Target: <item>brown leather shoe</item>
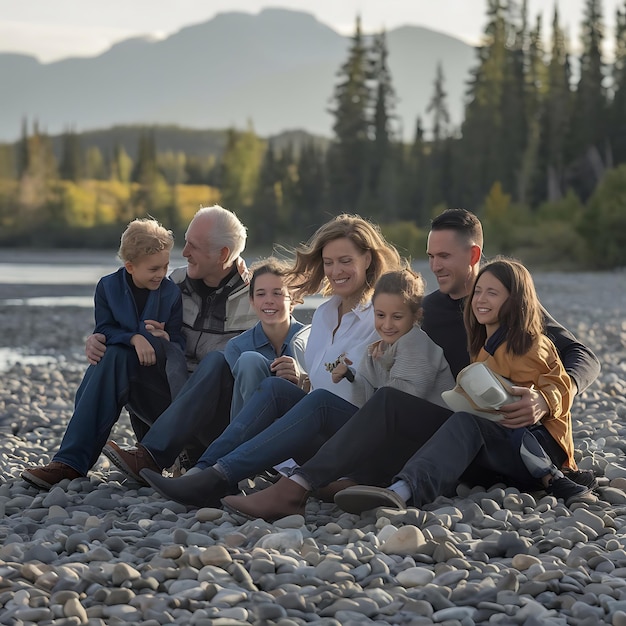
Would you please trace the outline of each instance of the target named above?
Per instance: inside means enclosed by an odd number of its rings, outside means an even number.
[[[146,448],[138,443],[136,448],[122,449],[115,442],[110,440],[103,449],[103,454],[112,461],[122,472],[135,481],[143,484],[147,484],[145,480],[140,476],[141,469],[150,469],[158,473],[162,472]]]
[[[53,461],[46,466],[28,468],[21,473],[21,478],[39,489],[47,490],[63,480],[67,479],[72,480],[82,476],[78,471],[63,462]]]
[[[346,488],[358,485],[360,483],[348,478],[343,478],[338,480],[334,481],[323,487],[321,487],[313,491],[311,495],[316,498],[325,502],[334,503],[334,496],[339,492]]]
[[[310,492],[294,481],[286,477],[282,477],[278,482],[265,489],[246,496],[240,495],[227,496],[221,500],[226,510],[253,519],[261,518],[269,522],[291,515],[305,515],[305,505]]]

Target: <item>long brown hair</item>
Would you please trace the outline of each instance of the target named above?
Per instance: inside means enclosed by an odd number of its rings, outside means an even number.
[[[507,328],[506,337],[507,351],[517,355],[525,355],[544,330],[544,319],[532,278],[527,268],[517,261],[498,256],[480,269],[465,304],[464,319],[468,340],[468,349],[471,359],[475,359],[486,341],[486,327],[477,321],[472,309],[472,301],[478,279],[486,272],[491,273],[509,291],[509,296],[500,309],[499,314],[499,325]]]
[[[292,271],[294,278],[293,284],[298,297],[319,293],[320,291],[327,296],[332,290],[325,276],[322,255],[323,248],[330,242],[342,238],[348,238],[363,254],[370,252],[372,261],[366,272],[366,283],[360,301],[369,299],[378,278],[387,271],[400,269],[404,266],[396,248],[387,242],[377,226],[357,215],[341,214],[320,227],[307,242],[295,249],[296,258]]]

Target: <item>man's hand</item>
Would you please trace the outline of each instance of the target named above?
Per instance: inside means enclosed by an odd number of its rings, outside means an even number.
[[[238,257],[235,262],[237,270],[241,277],[244,283],[249,284],[252,274],[252,272],[248,269],[245,261],[242,257]]]
[[[142,366],[151,366],[156,364],[156,354],[154,349],[148,340],[144,336],[137,334],[131,338],[130,342],[135,348],[139,361]]]
[[[85,346],[85,353],[90,364],[97,365],[102,358],[106,350],[106,338],[104,334],[98,333],[94,333],[87,338]]]
[[[521,398],[517,401],[503,406],[498,410],[505,414],[505,418],[499,422],[502,426],[510,428],[515,428],[532,426],[541,420],[544,416],[548,414],[548,407],[544,397],[537,391],[533,388],[514,386],[512,389],[513,394]]]
[[[278,377],[283,378],[297,385],[300,382],[301,372],[296,361],[292,357],[286,356],[281,356],[273,361],[270,366],[270,370]]]
[[[165,326],[165,322],[160,322],[153,320],[144,320],[145,327],[146,331],[150,332],[154,337],[159,337],[164,339],[170,341],[169,334],[164,330]]]

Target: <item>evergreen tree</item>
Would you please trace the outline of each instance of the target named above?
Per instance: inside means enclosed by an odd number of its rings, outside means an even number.
[[[301,238],[306,239],[315,229],[319,225],[328,219],[328,215],[323,214],[324,206],[327,195],[327,183],[325,167],[325,155],[321,149],[317,148],[312,140],[301,148],[299,157],[294,194],[294,202],[298,209],[294,215],[294,224],[295,230]]]
[[[516,196],[518,201],[522,201],[525,195],[526,183],[522,174],[522,161],[528,145],[529,137],[529,106],[536,98],[536,85],[526,79],[529,74],[528,61],[529,38],[527,12],[527,5],[524,0],[521,8],[515,0],[509,0],[506,5],[504,29],[506,40],[502,70],[502,86],[500,108],[501,129],[497,134],[498,153],[501,159],[501,172],[499,177],[492,180],[501,181],[503,188]]]
[[[428,212],[424,204],[425,170],[426,161],[425,150],[424,131],[421,119],[418,115],[413,141],[410,147],[403,170],[403,212],[399,217],[410,220],[414,220],[419,226],[424,226],[428,221]]]
[[[586,0],[585,15],[581,28],[582,53],[580,59],[580,75],[574,101],[573,121],[571,128],[569,159],[572,160],[583,157],[590,149],[595,148],[601,155],[604,151],[604,143],[606,139],[607,96],[604,84],[604,65],[602,60],[603,26],[601,6],[601,0]]]
[[[219,185],[222,195],[223,203],[225,207],[236,212],[240,216],[244,223],[251,222],[254,217],[251,213],[251,209],[258,184],[261,165],[265,148],[263,141],[257,137],[250,122],[246,131],[241,132],[234,129],[229,129],[227,135],[227,143],[220,165]]]
[[[366,189],[368,174],[370,134],[371,128],[370,118],[371,94],[369,83],[369,62],[368,51],[362,36],[360,18],[357,18],[356,27],[347,61],[343,64],[338,73],[339,80],[334,91],[334,105],[330,110],[335,119],[333,127],[335,139],[328,152],[331,200],[336,213],[344,211],[353,212],[357,211]]]
[[[613,81],[612,88],[612,97],[609,122],[610,126],[609,136],[611,140],[613,163],[617,165],[626,162],[626,3],[622,10],[618,7],[616,11],[615,46],[614,62],[612,76]]]
[[[572,104],[571,80],[567,46],[564,32],[560,25],[558,8],[555,7],[552,24],[552,38],[550,58],[547,70],[547,81],[546,92],[541,107],[541,121],[540,144],[538,150],[538,159],[537,174],[532,198],[537,206],[545,199],[552,201],[560,199],[563,194],[566,138],[569,132]]]
[[[464,120],[462,124],[462,147],[459,157],[459,168],[463,175],[461,191],[466,200],[465,207],[477,209],[494,180],[505,180],[504,161],[501,151],[502,111],[505,67],[508,53],[506,47],[508,35],[502,0],[488,0],[488,21],[482,43],[477,49],[478,65],[473,71],[468,93]]]
[[[444,86],[445,81],[443,68],[440,60],[437,65],[433,94],[426,110],[427,113],[432,113],[432,138],[435,145],[439,144],[439,142],[447,136],[448,127],[450,123],[450,115],[447,103],[447,93]]]
[[[397,218],[398,213],[396,188],[397,190],[398,150],[395,144],[392,123],[395,118],[394,108],[397,100],[387,59],[388,55],[385,31],[375,37],[372,48],[371,75],[375,93],[375,101],[373,127],[374,136],[369,167],[369,207],[367,212],[373,219],[386,220]]]
[[[122,144],[118,142],[115,145],[113,152],[113,157],[111,167],[111,177],[123,183],[129,183],[131,180],[134,168],[132,159],[128,154]]]
[[[61,162],[59,168],[59,174],[62,179],[77,182],[82,178],[82,164],[80,139],[76,132],[72,129],[67,129],[62,136],[62,151]]]
[[[537,17],[535,28],[530,32],[528,50],[525,89],[526,145],[522,156],[518,184],[518,201],[525,206],[530,201],[536,201],[537,180],[542,178],[540,171],[540,151],[542,124],[543,105],[548,87],[548,78],[542,34],[542,22],[541,13]]]
[[[249,228],[254,229],[254,241],[272,244],[277,240],[277,225],[282,195],[280,190],[282,173],[280,165],[274,149],[273,143],[270,141],[265,152],[260,170],[257,187],[254,196],[253,211],[255,216]]]
[[[16,155],[17,173],[18,179],[21,179],[28,169],[29,165],[29,148],[28,125],[27,120],[23,117],[21,128],[21,136],[16,146]]]
[[[432,137],[429,154],[422,167],[422,201],[425,208],[428,212],[434,207],[446,201],[446,191],[450,183],[448,179],[450,174],[449,167],[444,169],[444,162],[449,155],[447,138],[450,121],[450,116],[447,104],[447,94],[445,90],[445,79],[442,64],[438,61],[432,97],[425,112],[432,114]],[[451,165],[448,160],[447,165]]]
[[[137,159],[132,174],[132,181],[147,184],[154,180],[158,172],[156,143],[153,130],[141,132],[138,140]]]

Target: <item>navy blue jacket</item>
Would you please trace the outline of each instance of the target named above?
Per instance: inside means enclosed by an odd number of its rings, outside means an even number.
[[[126,276],[126,269],[122,266],[119,270],[100,279],[96,287],[94,300],[95,304],[95,333],[105,334],[107,345],[122,344],[130,346],[131,337],[139,333],[150,340],[153,336],[145,329],[144,320],[149,319],[165,323],[165,329],[169,336],[171,342],[176,343],[185,349],[185,341],[182,331],[182,300],[180,288],[168,278],[164,279],[158,289],[150,292],[143,311],[139,313]]]

